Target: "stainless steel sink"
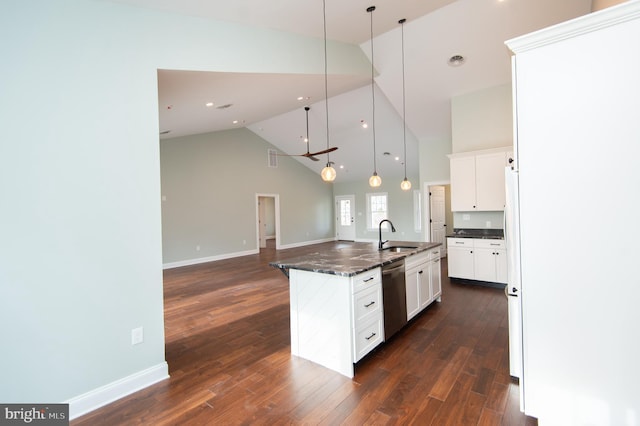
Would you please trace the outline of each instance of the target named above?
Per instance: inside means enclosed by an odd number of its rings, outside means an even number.
[[[381,249],[384,251],[396,252],[400,252],[411,251],[417,249],[417,247],[411,246],[392,246]]]

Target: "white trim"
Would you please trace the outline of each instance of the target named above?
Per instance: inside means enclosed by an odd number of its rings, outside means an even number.
[[[286,249],[300,247],[310,245],[323,243],[328,242],[336,241],[335,238],[326,238],[324,239],[294,243],[285,245],[281,245],[277,248],[280,249]]]
[[[163,269],[170,269],[178,267],[186,266],[204,263],[221,260],[255,254],[259,253],[259,249],[252,249],[246,251],[231,253],[229,253],[201,258],[189,259],[181,261],[171,262],[163,264]]]
[[[507,41],[505,43],[513,53],[517,54],[543,46],[572,38],[604,28],[636,19],[640,17],[640,2],[636,1],[629,1],[592,13],[533,32]]]
[[[81,416],[117,400],[161,381],[169,378],[168,371],[168,366],[166,362],[163,362],[154,366],[118,380],[73,398],[65,402],[69,404],[69,416],[71,420]]]

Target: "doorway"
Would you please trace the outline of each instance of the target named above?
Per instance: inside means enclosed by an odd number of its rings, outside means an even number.
[[[355,211],[355,199],[354,195],[335,196],[335,210],[334,210],[336,218],[336,240],[355,241],[356,234]]]
[[[279,231],[279,198],[278,194],[256,194],[256,218],[257,240],[257,244],[259,251],[268,247],[268,246],[278,248],[280,244]]]
[[[427,241],[436,242],[442,244],[441,256],[445,257],[447,253],[446,241],[446,237],[448,233],[448,225],[452,223],[452,217],[450,209],[450,187],[449,183],[440,182],[426,183],[424,187],[425,213],[425,236]]]

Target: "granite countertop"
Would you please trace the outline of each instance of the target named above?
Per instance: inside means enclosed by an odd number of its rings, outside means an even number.
[[[463,238],[486,239],[504,239],[504,233],[502,229],[484,229],[462,228],[454,228],[453,234],[448,234],[447,237],[450,238]]]
[[[339,245],[334,249],[326,250],[308,254],[303,256],[275,261],[269,265],[281,269],[288,277],[288,269],[294,269],[350,277],[374,268],[389,264],[420,252],[426,251],[441,245],[441,243],[397,241],[389,241],[384,246],[385,248],[394,246],[415,247],[414,249],[407,250],[400,252],[393,252],[389,250],[378,250],[378,242],[370,243],[348,242]]]

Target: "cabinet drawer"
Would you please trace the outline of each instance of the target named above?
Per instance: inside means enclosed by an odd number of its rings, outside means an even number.
[[[437,248],[433,249],[428,252],[429,260],[433,260],[441,258],[440,257],[440,248]]]
[[[474,247],[477,248],[502,249],[506,248],[504,240],[484,239],[477,239],[475,240],[474,241]]]
[[[367,271],[352,277],[352,294],[365,289],[377,284],[381,283],[381,277],[380,268],[378,268],[368,271]]]
[[[356,329],[354,345],[354,358],[353,362],[357,362],[383,341],[382,317],[378,317],[370,322]]]
[[[357,293],[354,297],[354,328],[356,329],[374,315],[380,315],[382,304],[381,285],[377,285]]]
[[[458,247],[473,248],[474,246],[474,240],[470,238],[447,238],[448,247]]]
[[[424,251],[426,252],[421,252],[411,256],[405,258],[405,270],[407,270],[422,264],[428,262],[429,258],[429,251]]]

